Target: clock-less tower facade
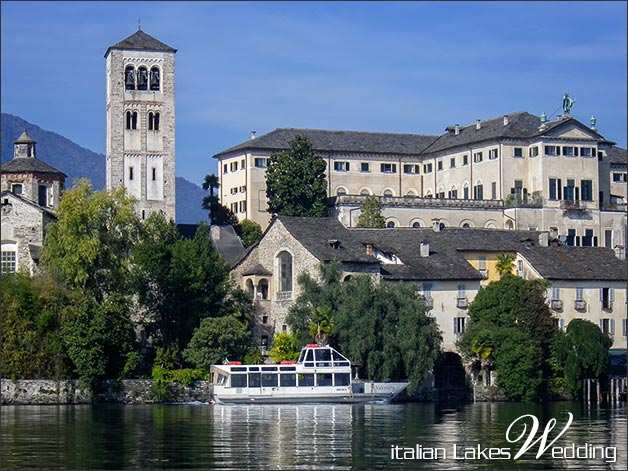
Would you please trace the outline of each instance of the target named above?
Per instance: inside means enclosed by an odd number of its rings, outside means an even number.
[[[111,189],[124,186],[129,194],[137,199],[136,208],[140,218],[144,219],[152,212],[162,211],[168,219],[175,220],[175,58],[176,50],[138,29],[134,34],[107,49],[105,54],[106,64],[106,188]]]

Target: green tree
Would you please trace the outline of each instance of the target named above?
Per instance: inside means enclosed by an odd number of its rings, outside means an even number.
[[[272,347],[269,352],[269,358],[276,363],[287,360],[291,360],[295,361],[298,359],[301,349],[297,341],[297,337],[288,332],[280,332],[273,340]]]
[[[611,338],[605,334],[593,323],[586,320],[574,319],[568,324],[565,334],[557,337],[554,356],[564,373],[567,386],[576,397],[582,392],[582,379],[600,379],[609,372],[609,362],[608,351],[612,344]]]
[[[410,390],[414,390],[432,370],[441,346],[441,337],[435,321],[426,315],[426,309],[414,286],[409,284],[384,282],[377,284],[367,275],[356,276],[345,282],[340,282],[340,272],[337,264],[325,264],[321,266],[320,282],[306,274],[299,278],[301,293],[295,304],[290,309],[287,320],[300,344],[313,340],[314,334],[318,334],[317,319],[325,322],[330,344],[336,345],[343,354],[359,365],[360,374],[375,380],[394,379],[407,379],[411,381]]]
[[[217,194],[215,194],[220,186],[220,179],[213,173],[205,176],[202,186],[203,189],[210,192],[207,196],[203,197],[202,206],[205,209],[209,211],[210,225],[216,225],[216,209],[219,204],[219,198]]]
[[[270,156],[266,173],[266,182],[269,213],[278,215],[314,217],[322,217],[327,215],[327,185],[325,177],[326,162],[322,157],[315,155],[310,141],[304,136],[297,136],[290,144],[289,149]]]
[[[366,228],[382,228],[386,227],[386,222],[381,212],[381,207],[378,198],[372,195],[368,195],[365,199],[360,214],[358,218],[357,227]]]
[[[47,226],[41,257],[43,268],[52,273],[71,289],[88,290],[101,302],[108,292],[127,292],[131,264],[129,255],[138,238],[140,222],[135,212],[134,200],[126,195],[124,188],[108,191],[94,192],[88,180],[79,180],[70,190],[66,191],[61,199],[57,215],[57,221]]]
[[[242,232],[241,239],[244,247],[248,247],[255,244],[261,240],[263,233],[261,226],[257,223],[248,219],[244,219],[240,224]]]
[[[470,323],[464,332],[458,345],[461,352],[466,359],[485,369],[496,368],[498,383],[504,390],[507,396],[512,399],[537,400],[545,396],[547,383],[552,371],[550,362],[551,346],[557,331],[548,307],[545,302],[545,287],[536,281],[528,281],[516,276],[505,274],[501,280],[492,283],[480,291],[469,307]]]
[[[498,273],[501,277],[508,274],[511,275],[514,269],[516,256],[514,253],[509,252],[501,254],[497,257],[496,269]]]
[[[196,367],[208,371],[211,365],[221,363],[226,358],[233,360],[240,360],[254,349],[254,343],[250,331],[242,325],[240,321],[231,315],[217,318],[209,318],[203,319],[200,325],[196,330],[187,348],[183,353],[184,359]]]

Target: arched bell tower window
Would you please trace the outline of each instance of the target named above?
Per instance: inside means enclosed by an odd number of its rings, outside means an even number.
[[[159,91],[160,89],[160,71],[158,67],[157,66],[153,66],[150,71],[150,90],[153,91]]]
[[[125,68],[125,89],[128,90],[135,90],[135,70],[134,66],[130,65]]]
[[[147,90],[148,88],[148,70],[145,66],[141,66],[138,68],[137,79],[137,89],[140,90]]]
[[[158,112],[149,112],[148,117],[148,130],[153,131],[158,131],[160,126],[160,113]]]
[[[278,256],[279,282],[279,292],[292,292],[292,256],[289,252],[283,251]]]
[[[128,130],[136,130],[137,128],[138,115],[137,111],[126,111],[126,127],[124,127]]]

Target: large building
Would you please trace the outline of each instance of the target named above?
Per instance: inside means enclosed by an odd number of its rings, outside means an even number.
[[[106,187],[110,189],[124,185],[129,195],[137,198],[137,211],[143,220],[152,212],[161,211],[170,219],[175,220],[175,58],[176,50],[138,29],[135,33],[107,49],[105,54],[106,64]]]
[[[36,158],[36,143],[25,130],[14,143],[14,158],[2,166],[1,171],[0,204],[2,221],[1,228],[1,273],[21,272],[31,275],[36,272],[39,260],[39,255],[43,242],[45,226],[56,219],[55,212],[58,207],[66,176],[60,171]]]
[[[615,146],[597,131],[594,118],[588,126],[567,115],[552,121],[522,111],[463,126],[448,126],[440,136],[295,129],[278,129],[218,153],[221,201],[241,219],[251,219],[266,227],[270,221],[265,194],[265,168],[271,154],[288,148],[291,140],[298,135],[308,136],[316,152],[327,161],[328,196],[337,197],[334,215],[347,227],[355,226],[365,197],[372,194],[379,198],[389,227],[426,227],[433,218],[439,218],[445,227],[468,227],[551,231],[564,238],[568,245],[604,246],[624,251],[626,236],[626,150]]]

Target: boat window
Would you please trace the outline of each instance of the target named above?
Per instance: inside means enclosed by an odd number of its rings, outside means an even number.
[[[334,382],[335,386],[346,386],[350,385],[350,375],[347,373],[338,373],[334,374]]]
[[[245,374],[233,374],[235,375],[231,375],[231,387],[247,387],[247,375]]]
[[[222,374],[218,374],[216,384],[225,384],[227,376],[226,378],[226,376]]]
[[[249,387],[260,387],[261,381],[260,374],[258,373],[249,373],[248,376]]]
[[[253,372],[254,371],[259,371],[259,367],[255,366],[256,367],[249,367],[249,371]]]
[[[302,350],[299,357],[298,362],[299,363],[303,362],[305,354],[305,350]]]
[[[245,365],[244,367],[240,366],[239,367],[233,366],[232,368],[231,366],[231,371],[234,372],[245,372],[247,371],[247,367]]]
[[[271,366],[267,367],[262,367],[262,371],[277,371],[277,367],[275,366]]]
[[[316,376],[316,382],[317,386],[332,386],[332,374],[330,373],[318,373]]]
[[[280,369],[280,371],[296,371],[296,367],[294,366],[281,366]]]
[[[307,351],[306,360],[309,361],[314,361],[313,350],[309,350]]]
[[[331,354],[329,349],[319,349],[321,350],[316,350],[316,354],[317,366],[322,367],[327,367],[332,366],[331,363]]]
[[[261,383],[263,387],[277,387],[278,383],[278,376],[275,372],[275,374],[271,373],[265,373],[261,375]]]
[[[302,387],[305,386],[314,386],[314,374],[299,374],[298,377],[298,386]]]
[[[280,386],[284,387],[295,386],[296,386],[296,374],[292,373],[287,373],[289,374],[281,374],[280,377]]]
[[[347,359],[337,352],[338,351],[333,350],[332,353],[332,357],[334,362],[348,361]]]

